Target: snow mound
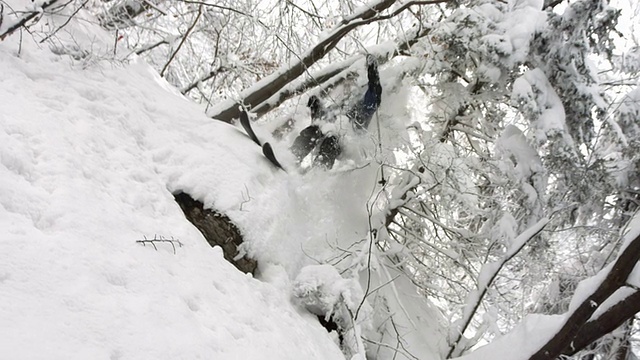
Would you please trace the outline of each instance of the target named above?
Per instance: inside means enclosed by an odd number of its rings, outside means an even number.
[[[224,260],[220,250],[211,248],[184,216],[171,194],[181,189],[221,212],[240,209],[250,187],[259,189],[278,175],[253,143],[235,127],[208,119],[200,108],[175,94],[147,65],[134,62],[126,66],[98,62],[87,66],[36,47],[26,35],[19,56],[17,38],[0,43],[0,165],[0,272],[0,333],[3,357],[16,359],[340,359],[344,357],[314,317],[292,305],[287,292],[242,274]],[[156,236],[179,240],[183,246],[167,243],[143,246],[135,241]]]

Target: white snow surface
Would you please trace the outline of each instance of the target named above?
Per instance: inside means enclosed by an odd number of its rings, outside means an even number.
[[[289,252],[283,243],[280,258],[265,251],[264,257],[279,265],[263,266],[264,282],[243,274],[223,259],[220,248],[212,248],[185,218],[172,196],[172,191],[183,190],[212,207],[228,213],[250,240],[271,232],[264,228],[277,214],[277,203],[270,206],[255,199],[265,188],[281,181],[284,176],[273,168],[244,134],[232,126],[208,119],[200,108],[177,95],[148,65],[135,62],[125,66],[103,61],[84,63],[51,53],[48,48],[35,46],[26,32],[19,56],[17,35],[0,43],[0,254],[0,352],[3,359],[344,359],[342,353],[313,316],[290,302],[288,275],[282,269],[293,269],[301,261],[301,241]],[[135,241],[156,236],[179,239],[184,246],[174,249],[167,243],[144,247]],[[253,226],[245,214],[253,204]],[[269,246],[266,241],[255,249],[264,250]]]

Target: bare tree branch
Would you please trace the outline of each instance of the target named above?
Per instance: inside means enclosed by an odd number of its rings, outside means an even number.
[[[176,1],[188,4],[194,4],[215,8],[232,12],[245,16],[253,18],[251,15],[244,12],[231,7],[229,7],[209,2],[192,0],[178,0]]]
[[[182,38],[180,43],[167,62],[161,71],[160,74],[161,77],[164,77],[164,75],[169,66],[185,42],[189,35],[193,30],[198,22],[202,14],[203,5],[198,6],[198,12],[194,21],[187,30]]]
[[[185,35],[180,35],[176,37],[166,37],[154,43],[144,45],[134,51],[132,51],[138,55],[144,54],[142,53],[152,50],[157,47],[161,45],[167,45],[171,43],[173,41],[183,37]],[[171,41],[168,39],[172,39]]]
[[[198,84],[199,84],[212,78],[219,74],[227,71],[231,69],[228,68],[223,66],[221,66],[209,72],[198,79],[194,81],[180,90],[181,93],[186,95],[189,92],[198,86]]]
[[[71,20],[81,9],[85,7],[89,0],[85,0],[68,18],[65,22],[50,34],[40,41],[40,43],[42,43],[49,39],[53,36],[60,30],[66,26]]]
[[[0,3],[0,28],[2,27],[4,16],[4,4]]]
[[[323,84],[346,70],[355,62],[358,57],[354,57],[344,61],[338,66],[325,68],[314,74],[308,79],[294,84],[293,83],[285,87],[253,109],[253,113],[260,117],[279,106],[287,100],[312,88]]]

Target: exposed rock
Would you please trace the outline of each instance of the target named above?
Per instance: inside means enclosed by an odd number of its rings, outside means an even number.
[[[184,212],[187,219],[200,231],[211,246],[219,246],[223,249],[224,258],[231,263],[242,272],[254,274],[257,267],[257,262],[247,257],[246,255],[236,259],[239,253],[238,247],[244,242],[239,230],[228,217],[211,209],[204,209],[204,204],[197,200],[193,199],[190,195],[183,192],[174,193],[174,198]]]

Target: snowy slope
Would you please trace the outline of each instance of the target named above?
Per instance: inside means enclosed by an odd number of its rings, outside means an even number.
[[[240,273],[223,259],[220,250],[211,248],[184,216],[172,197],[172,191],[185,190],[221,211],[229,211],[244,231],[251,233],[243,219],[240,205],[248,199],[247,188],[257,192],[276,181],[279,176],[245,135],[231,126],[209,120],[200,108],[177,96],[146,64],[134,63],[124,66],[107,62],[76,62],[34,45],[26,34],[19,57],[17,36],[0,44],[0,271],[0,355],[7,359],[339,359],[344,357],[315,318],[291,303],[289,294],[281,288]],[[167,244],[158,244],[158,250],[134,242],[144,237],[151,238],[155,235],[178,239],[185,245],[174,250]],[[272,277],[286,285],[286,276],[271,270]]]

